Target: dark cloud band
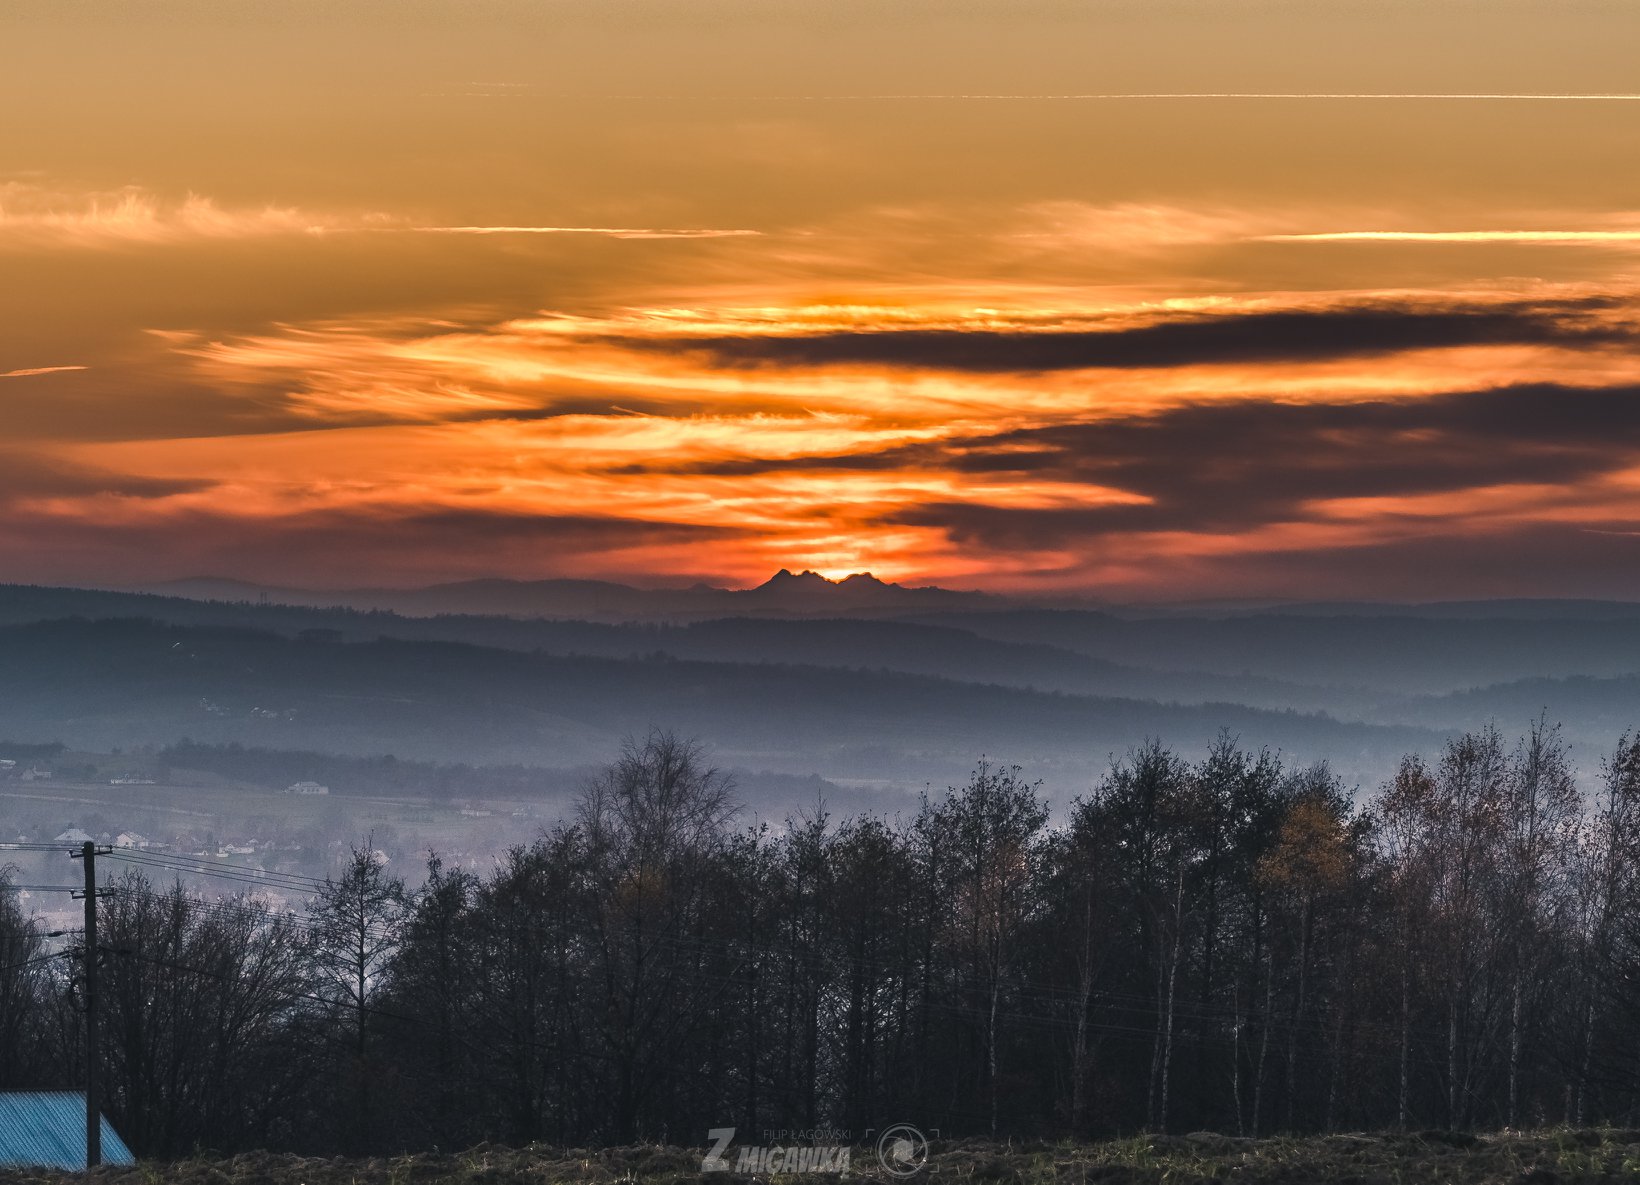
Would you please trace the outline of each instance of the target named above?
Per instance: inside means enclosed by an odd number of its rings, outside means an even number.
[[[1207,364],[1248,364],[1375,356],[1415,350],[1491,345],[1598,346],[1630,341],[1636,334],[1631,326],[1597,320],[1590,315],[1610,303],[1602,298],[1544,304],[1513,304],[1412,309],[1378,305],[1328,309],[1205,315],[1118,330],[1028,330],[960,329],[864,330],[794,334],[757,334],[655,339],[600,339],[612,344],[648,351],[703,354],[723,367],[865,365],[987,373],[1022,373],[1088,369],[1146,369]]]
[[[1316,504],[1341,499],[1391,499],[1512,485],[1574,488],[1640,461],[1640,388],[1584,389],[1537,385],[1392,401],[1314,404],[1244,403],[1181,407],[1146,417],[1028,429],[943,443],[947,466],[961,472],[1021,476],[1116,489],[1144,501],[1082,508],[1041,510],[972,504],[929,504],[899,511],[894,522],[945,527],[955,536],[999,546],[1054,545],[1078,534],[1131,531],[1237,531],[1272,522],[1313,520]]]
[[[1024,428],[859,453],[772,459],[740,457],[695,464],[650,466],[650,470],[729,476],[784,472],[944,471],[996,479],[1014,478],[1119,491],[1130,499],[1099,505],[1047,509],[950,501],[901,508],[885,520],[893,524],[943,527],[955,538],[999,548],[1060,546],[1079,536],[1113,532],[1246,530],[1265,523],[1313,519],[1315,503],[1338,499],[1407,497],[1507,485],[1539,485],[1570,488],[1640,462],[1640,387],[1588,389],[1548,384],[1393,400],[1317,403],[1239,402],[1180,406],[1145,415]]]

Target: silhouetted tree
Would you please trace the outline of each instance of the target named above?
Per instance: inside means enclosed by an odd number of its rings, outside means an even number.
[[[1225,734],[1194,762],[1151,740],[1128,754],[1056,824],[1037,788],[1013,767],[981,763],[966,784],[922,800],[908,819],[834,818],[822,805],[795,818],[733,830],[733,789],[694,743],[660,732],[633,741],[585,786],[573,818],[512,849],[482,875],[430,858],[422,886],[410,894],[366,842],[297,914],[250,895],[211,901],[129,875],[116,883],[104,917],[105,1071],[109,1112],[141,1154],[165,1156],[199,1147],[379,1151],[503,1141],[700,1140],[708,1127],[745,1124],[752,1131],[840,1125],[857,1135],[904,1118],[953,1135],[1056,1136],[1204,1126],[1244,1131],[1630,1121],[1640,1097],[1640,737],[1628,734],[1602,764],[1600,793],[1585,805],[1559,732],[1541,719],[1515,744],[1490,726],[1451,739],[1429,763],[1410,755],[1372,799],[1358,797],[1323,764],[1294,768]],[[81,1074],[78,974],[0,887],[0,1080],[15,1087],[71,1087]]]
[[[48,971],[42,964],[49,957],[37,923],[23,913],[14,890],[15,867],[0,867],[0,1089],[16,1089],[35,1083],[41,1072],[40,1059],[45,1055],[41,1009],[37,1006]]]
[[[370,1146],[376,1115],[373,1107],[389,1077],[387,1064],[373,1057],[378,998],[385,994],[388,971],[396,955],[406,914],[404,882],[387,874],[384,859],[369,841],[352,849],[341,873],[323,882],[307,912],[313,937],[319,993],[346,1022],[345,1055],[338,1057],[341,1090],[350,1102],[351,1120],[345,1135],[351,1146],[362,1151]]]
[[[717,995],[711,978],[721,956],[702,934],[712,920],[702,915],[712,855],[721,845],[735,808],[730,779],[706,764],[700,745],[665,732],[652,732],[643,742],[627,741],[618,760],[586,784],[576,808],[588,866],[591,977],[602,1000],[594,1023],[609,1082],[609,1136],[627,1142],[642,1134],[644,1106],[667,1078],[683,1043]]]

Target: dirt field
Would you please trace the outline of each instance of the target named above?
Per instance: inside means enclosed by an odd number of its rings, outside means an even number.
[[[1468,1136],[1428,1133],[1417,1135],[1357,1135],[1251,1141],[1210,1134],[1141,1137],[1084,1145],[1038,1143],[1003,1146],[979,1142],[938,1142],[918,1180],[1029,1185],[1229,1182],[1334,1183],[1338,1185],[1466,1185],[1470,1184],[1640,1181],[1640,1131],[1623,1130]],[[609,1150],[513,1149],[488,1146],[458,1154],[372,1159],[318,1159],[264,1154],[100,1170],[90,1176],[15,1171],[0,1172],[0,1185],[91,1180],[113,1185],[417,1185],[439,1182],[491,1185],[573,1183],[604,1185],[729,1185],[754,1179],[699,1170],[703,1150],[650,1146]],[[856,1150],[852,1177],[884,1183],[899,1180],[879,1170],[872,1150]],[[781,1182],[800,1183],[802,1176],[776,1175]]]

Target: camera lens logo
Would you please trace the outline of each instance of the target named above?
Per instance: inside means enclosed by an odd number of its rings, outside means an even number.
[[[907,1178],[914,1176],[926,1166],[929,1152],[928,1142],[920,1130],[908,1124],[896,1124],[883,1131],[877,1143],[877,1155],[882,1168],[893,1176]]]

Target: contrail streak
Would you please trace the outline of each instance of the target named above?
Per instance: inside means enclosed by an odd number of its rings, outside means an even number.
[[[1258,241],[1269,242],[1378,242],[1459,243],[1588,244],[1640,243],[1640,230],[1597,231],[1593,230],[1489,230],[1485,231],[1349,231],[1261,235]]]
[[[460,235],[557,234],[580,235],[597,235],[619,238],[646,239],[671,238],[711,238],[757,236],[762,232],[748,229],[675,229],[573,226],[420,226],[409,228],[420,233]]]
[[[1372,92],[1110,92],[1104,93],[1027,94],[1003,93],[816,95],[765,95],[748,97],[765,100],[815,101],[1072,101],[1167,100],[1380,100],[1409,101],[1420,100],[1475,101],[1624,102],[1640,101],[1640,93],[1617,92],[1605,93],[1412,92],[1396,93]],[[612,96],[616,97],[653,98],[662,96]]]
[[[62,365],[60,366],[53,366],[17,369],[6,372],[0,372],[0,379],[26,377],[64,372],[81,371],[88,369],[85,365]]]

